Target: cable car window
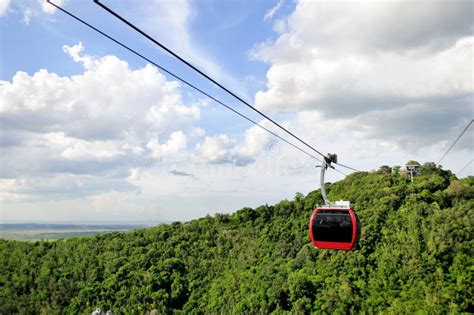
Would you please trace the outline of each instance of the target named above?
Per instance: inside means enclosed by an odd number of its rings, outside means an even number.
[[[319,210],[313,222],[313,227],[312,225],[313,236],[315,241],[330,242],[351,243],[352,241],[353,230],[351,217],[348,211],[323,211]]]

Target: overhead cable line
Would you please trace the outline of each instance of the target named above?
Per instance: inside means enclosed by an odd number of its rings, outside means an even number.
[[[352,170],[356,172],[360,172],[360,171],[356,169],[346,165],[339,163],[334,163],[336,164],[347,169]]]
[[[312,158],[316,159],[317,161],[322,162],[322,160],[285,139],[279,135],[272,131],[255,121],[236,110],[204,91],[182,78],[151,60],[128,46],[119,41],[97,28],[86,22],[80,18],[59,6],[53,3],[49,0],[46,1],[55,7],[59,10],[86,26],[110,40],[153,65],[159,69],[204,95],[255,125],[268,132],[274,136],[305,154]],[[348,175],[339,170],[334,168],[334,170],[345,176]]]
[[[473,123],[474,119],[472,119],[469,123],[464,129],[461,133],[452,144],[448,149],[438,161],[436,164],[440,165],[439,164],[450,151],[463,135],[468,129],[471,125]]]
[[[472,160],[468,162],[462,169],[457,172],[458,177],[470,164],[474,161],[474,159],[470,159]]]
[[[138,56],[178,80],[211,99],[235,113],[245,119],[254,124],[297,149],[311,157],[321,162],[323,161],[318,158],[304,150],[291,143],[277,134],[253,120],[244,115],[238,111],[227,105],[211,95],[192,84],[184,79],[163,67],[131,48],[102,31],[81,19],[75,15],[71,13],[57,5],[47,0],[48,4],[49,3],[68,15],[97,32],[107,38],[124,48],[130,52]]]
[[[173,56],[198,73],[202,76],[210,81],[235,98],[251,109],[259,114],[278,127],[282,130],[290,135],[304,145],[323,157],[325,157],[325,155],[291,132],[262,112],[250,104],[242,98],[205,73],[182,57],[163,44],[158,41],[111,9],[97,0],[94,0],[94,2],[106,11],[127,25],[152,42]],[[334,163],[340,166],[352,170],[357,171],[359,170],[338,163]]]
[[[97,28],[86,22],[80,18],[59,6],[53,3],[49,0],[47,2],[79,22],[93,30],[139,57],[153,65],[159,69],[185,84],[233,112],[243,118],[262,129],[268,132],[277,138],[288,144],[301,152],[318,161],[322,163],[322,160],[310,153],[290,142],[279,135],[272,131],[255,121],[229,106],[213,96],[197,87],[184,79],[163,67],[116,39]],[[347,174],[333,167],[332,167],[335,171],[347,177]]]

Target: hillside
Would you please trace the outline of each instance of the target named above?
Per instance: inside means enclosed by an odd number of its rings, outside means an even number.
[[[474,240],[473,236],[474,214],[474,177],[459,180],[450,172],[429,163],[422,166],[419,176],[412,183],[396,169],[385,166],[374,172],[353,174],[341,181],[328,185],[329,198],[350,200],[363,225],[359,247],[351,252],[319,250],[311,246],[307,229],[309,217],[315,205],[323,203],[319,190],[304,196],[298,193],[292,201],[285,200],[273,206],[264,205],[255,209],[245,208],[230,215],[219,214],[184,223],[176,223],[123,233],[115,233],[88,238],[45,242],[0,241],[0,314],[69,313],[90,313],[98,307],[115,313],[140,314],[155,309],[160,313],[254,313],[283,312],[354,313],[360,312],[423,313],[474,312],[472,298],[474,294]]]

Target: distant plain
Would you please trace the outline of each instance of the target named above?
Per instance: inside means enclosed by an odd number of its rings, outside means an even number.
[[[54,241],[54,240],[78,237],[85,237],[109,233],[116,232],[122,232],[149,226],[151,224],[136,224],[118,223],[114,222],[114,223],[33,223],[0,223],[0,238],[10,240],[34,241],[43,240]]]

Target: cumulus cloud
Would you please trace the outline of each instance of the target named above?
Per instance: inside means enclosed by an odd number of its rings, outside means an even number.
[[[237,140],[229,138],[227,135],[219,135],[217,136],[211,136],[213,137],[206,136],[203,142],[196,146],[196,155],[212,163],[227,163],[232,162],[232,151]]]
[[[100,61],[95,59],[89,55],[85,54],[84,53],[84,47],[81,41],[79,43],[73,46],[64,45],[63,47],[63,51],[71,57],[74,61],[78,63],[82,63],[85,69],[89,70],[93,70],[94,66],[100,65]]]
[[[43,69],[30,76],[23,72],[18,72],[11,81],[1,81],[0,106],[1,119],[5,126],[22,130],[26,129],[35,132],[65,131],[66,136],[87,139],[116,139],[124,137],[134,138],[144,135],[150,128],[155,132],[162,132],[171,126],[180,128],[188,126],[194,121],[199,120],[199,108],[195,106],[184,106],[179,91],[179,84],[173,81],[169,81],[151,65],[135,70],[130,69],[127,63],[114,56],[108,56],[97,58],[81,55],[82,45],[80,44],[70,47],[65,45],[65,50],[78,62],[82,63],[87,71],[83,74],[69,77],[62,77]]]
[[[258,126],[254,126],[246,130],[244,139],[243,144],[238,147],[236,156],[241,164],[246,164],[254,161],[258,155],[262,153],[266,149],[267,149],[270,142],[270,134],[266,131]],[[268,120],[264,120],[259,123],[271,131],[272,125]]]
[[[346,48],[351,52],[378,53],[382,51],[404,51],[419,48],[426,48],[437,50],[448,48],[460,37],[468,36],[472,31],[472,12],[474,5],[470,0],[450,1],[434,1],[429,3],[400,1],[392,1],[383,3],[372,1],[357,1],[335,2],[304,0],[299,0],[295,10],[287,19],[289,30],[287,38],[293,44],[303,44],[319,51],[341,55],[347,55]],[[311,49],[304,48],[300,51],[299,58],[307,55]]]
[[[239,143],[236,139],[230,138],[226,135],[210,136],[205,137],[204,141],[196,145],[196,155],[211,163],[217,164],[230,163],[242,166],[247,165],[255,161],[258,156],[267,148],[270,142],[270,136],[268,132],[257,126],[253,126],[245,131],[243,142]],[[264,120],[259,123],[267,128],[271,128],[271,122]]]
[[[102,178],[104,185],[85,180],[85,184],[103,191],[107,189],[135,189],[127,180],[129,169],[146,166],[151,158],[163,155],[171,156],[186,147],[186,133],[195,131],[198,127],[194,125],[201,118],[198,105],[185,105],[181,97],[180,87],[177,82],[166,80],[165,76],[150,65],[135,70],[130,68],[128,63],[114,56],[95,57],[84,53],[84,46],[80,43],[73,46],[64,46],[64,50],[74,61],[83,65],[85,72],[71,76],[60,76],[43,69],[31,75],[24,72],[17,72],[10,81],[0,81],[0,149],[1,159],[0,178],[25,178],[28,184],[42,186],[41,178],[69,174],[73,176],[97,176],[97,182]],[[92,193],[84,187],[76,191]],[[36,182],[27,181],[31,178],[38,178]],[[161,144],[158,139],[169,139]]]
[[[185,126],[189,122],[199,120],[200,116],[200,111],[198,107],[194,105],[190,106],[187,106],[180,104],[180,95],[174,95],[170,97],[163,98],[163,102],[156,106],[152,106],[148,111],[146,115],[146,120],[152,125],[154,130],[161,132],[167,129],[171,123],[178,126]]]
[[[169,139],[166,143],[160,144],[159,138],[154,138],[150,140],[147,144],[147,148],[153,151],[153,158],[158,158],[179,152],[181,150],[186,148],[187,138],[182,131],[177,131],[172,133]]]
[[[472,18],[473,2],[469,1],[417,3],[402,1],[386,2],[382,4],[373,2],[352,2],[348,3],[300,0],[294,12],[285,20],[285,31],[273,42],[266,42],[256,46],[252,52],[253,57],[268,63],[270,67],[267,73],[267,88],[256,93],[255,102],[257,107],[270,111],[316,111],[328,120],[353,119],[367,137],[379,137],[402,143],[408,138],[416,136],[420,145],[443,135],[433,123],[444,117],[443,126],[445,130],[463,124],[472,114],[472,98],[474,87],[472,76],[474,38],[471,33],[474,26]],[[385,128],[391,118],[391,128]],[[420,134],[416,134],[416,130],[426,130]]]
[[[63,151],[60,156],[67,159],[72,160],[87,160],[94,159],[101,160],[112,159],[121,153],[121,152],[113,148],[104,147],[104,144],[99,142],[95,143],[88,142],[79,140]]]
[[[474,37],[467,37],[459,40],[450,48],[428,56],[424,55],[404,56],[396,54],[382,54],[376,57],[370,56],[351,56],[334,59],[320,58],[316,55],[307,61],[276,62],[270,69],[267,74],[269,88],[256,94],[256,104],[263,108],[287,110],[310,109],[320,110],[331,116],[351,116],[359,112],[384,107],[395,107],[403,103],[469,94],[474,91],[474,87],[472,83],[472,51],[474,43]]]

